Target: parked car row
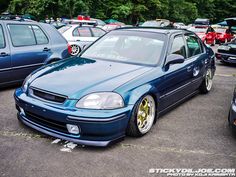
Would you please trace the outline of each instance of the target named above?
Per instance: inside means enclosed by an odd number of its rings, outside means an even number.
[[[211,45],[215,45],[217,43],[226,43],[231,41],[234,37],[234,36],[228,29],[222,28],[217,28],[215,29],[210,26],[194,26],[188,29],[189,30],[195,32],[202,40],[204,42],[207,44]]]

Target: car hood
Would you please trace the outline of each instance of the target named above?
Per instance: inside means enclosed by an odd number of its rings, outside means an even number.
[[[34,87],[43,90],[67,96],[70,98],[78,99],[82,96],[92,92],[111,91],[131,80],[135,78],[152,69],[152,67],[143,66],[131,64],[114,62],[101,60],[97,60],[82,58],[76,58],[68,59],[62,62],[56,63],[36,72],[33,80],[30,84],[30,87]]]

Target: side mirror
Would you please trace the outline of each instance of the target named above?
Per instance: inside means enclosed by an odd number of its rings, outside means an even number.
[[[185,59],[182,55],[176,54],[171,54],[167,56],[166,60],[166,64],[164,65],[168,66],[173,64],[177,64],[182,63],[186,60]]]

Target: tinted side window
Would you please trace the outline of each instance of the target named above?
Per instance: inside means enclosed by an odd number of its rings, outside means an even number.
[[[10,24],[12,25],[8,25],[11,37],[12,42],[14,47],[25,46],[36,45],[36,41],[32,29],[31,25],[18,25]]]
[[[4,48],[5,46],[5,41],[2,27],[0,24],[0,48]]]
[[[176,36],[173,41],[171,50],[171,54],[178,54],[184,56],[185,59],[186,57],[186,52],[184,40],[182,36]]]
[[[48,39],[44,32],[39,27],[34,25],[33,27],[32,25],[32,27],[34,31],[37,43],[38,44],[47,44],[48,43]]]
[[[91,33],[89,28],[87,27],[78,27],[80,28],[76,28],[73,32],[73,36],[87,37],[91,37]]]
[[[186,35],[185,37],[186,39],[188,51],[188,55],[190,55],[187,57],[191,57],[202,53],[202,50],[201,45],[199,40],[196,36],[192,35]]]
[[[99,37],[105,34],[105,31],[101,30],[103,29],[95,28],[91,28],[91,29],[93,33],[94,37]]]

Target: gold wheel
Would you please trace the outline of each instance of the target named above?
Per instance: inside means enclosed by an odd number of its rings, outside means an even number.
[[[140,133],[144,134],[148,132],[151,128],[153,124],[155,117],[155,102],[153,98],[150,96],[148,95],[144,97],[138,107],[137,118],[137,125],[140,132]]]

